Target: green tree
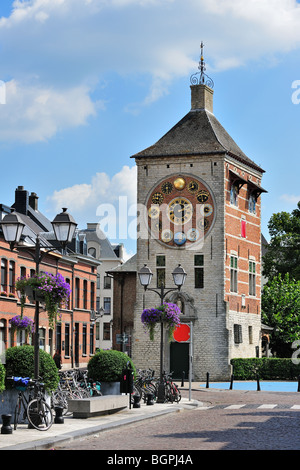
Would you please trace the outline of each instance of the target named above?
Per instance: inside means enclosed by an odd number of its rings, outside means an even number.
[[[262,295],[262,322],[274,328],[271,335],[270,346],[273,353],[276,352],[277,357],[291,357],[292,353],[291,347],[293,342],[300,339],[300,280],[295,280],[287,273],[284,275],[279,274],[271,279],[264,287]]]
[[[271,239],[266,252],[263,258],[263,273],[269,280],[280,273],[284,275],[284,274],[288,273],[297,280],[300,280],[300,201],[299,201],[296,209],[291,214],[286,212],[275,213],[270,219],[268,226]]]

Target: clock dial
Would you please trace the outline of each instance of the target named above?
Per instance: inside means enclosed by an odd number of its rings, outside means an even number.
[[[201,211],[200,211],[203,216],[206,217],[210,216],[212,214],[213,210],[213,208],[211,204],[203,204],[202,208],[201,206]]]
[[[197,182],[193,180],[194,181],[191,181],[188,185],[188,191],[192,194],[194,194],[199,191],[199,186],[198,182]]]
[[[148,211],[148,214],[150,218],[155,219],[159,217],[160,213],[159,208],[152,206],[151,206]]]
[[[173,237],[173,232],[171,230],[167,229],[166,229],[162,231],[161,238],[163,242],[168,243],[171,241],[172,241]]]
[[[161,185],[161,189],[162,193],[166,194],[167,195],[171,193],[173,189],[173,184],[170,182],[165,182]]]
[[[170,175],[165,180],[161,181],[154,186],[146,202],[148,214],[148,228],[152,239],[157,240],[162,244],[169,248],[178,249],[188,248],[202,241],[207,235],[213,227],[216,211],[213,196],[205,183],[194,175]]]
[[[162,193],[158,192],[156,192],[152,197],[152,203],[154,204],[158,204],[158,205],[162,204],[162,203],[164,199],[164,197]]]
[[[198,229],[192,228],[187,231],[187,239],[190,241],[197,241],[199,238],[200,234]]]
[[[167,214],[169,218],[169,220],[175,224],[182,224],[187,222],[191,219],[193,212],[193,208],[191,203],[188,199],[179,197],[180,198],[176,198],[169,203],[167,210]]]
[[[209,198],[209,192],[206,190],[201,190],[197,195],[197,199],[199,203],[205,203]]]
[[[198,227],[203,231],[206,232],[208,230],[209,226],[209,221],[205,218],[200,218],[197,223]]]

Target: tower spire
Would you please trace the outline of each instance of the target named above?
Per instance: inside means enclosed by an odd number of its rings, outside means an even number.
[[[206,85],[211,88],[215,87],[214,86],[214,83],[212,79],[205,73],[206,67],[205,68],[204,56],[203,52],[204,44],[202,40],[201,43],[200,47],[201,51],[201,54],[198,68],[201,72],[197,72],[190,77],[190,81],[192,85]]]

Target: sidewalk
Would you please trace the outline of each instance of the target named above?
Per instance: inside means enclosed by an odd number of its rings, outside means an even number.
[[[0,434],[0,450],[45,450],[67,441],[97,433],[102,431],[126,425],[146,419],[152,418],[166,414],[176,412],[186,408],[190,409],[201,404],[195,400],[186,398],[182,398],[179,403],[169,404],[171,403],[148,405],[141,403],[141,408],[128,408],[113,414],[94,417],[86,419],[74,419],[72,416],[64,417],[64,424],[53,424],[51,428],[47,431],[41,431],[34,429],[29,429],[27,424],[22,424],[18,425],[17,430],[13,430],[12,434]]]

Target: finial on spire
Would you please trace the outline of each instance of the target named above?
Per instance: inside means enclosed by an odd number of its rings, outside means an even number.
[[[202,40],[200,45],[201,51],[200,61],[199,64],[198,69],[201,71],[197,72],[190,77],[190,81],[192,85],[197,85],[204,84],[212,88],[214,87],[214,83],[212,79],[205,74],[204,71],[206,70],[203,53],[203,49],[204,45]],[[200,72],[199,78],[197,75],[199,75]]]

